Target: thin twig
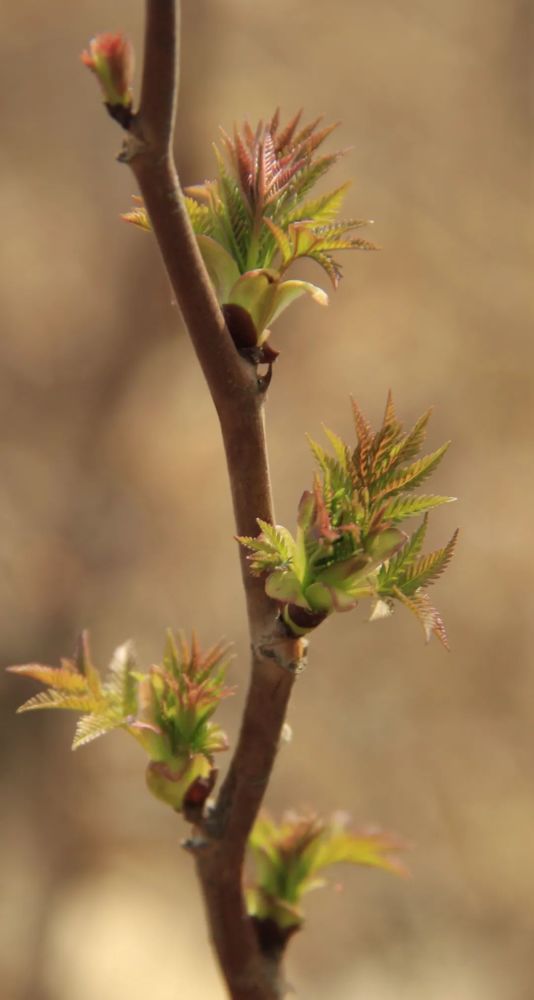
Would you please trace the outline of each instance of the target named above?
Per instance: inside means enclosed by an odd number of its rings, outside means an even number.
[[[244,535],[256,535],[258,517],[273,523],[273,509],[263,421],[264,389],[253,366],[239,355],[228,332],[192,231],[172,157],[173,126],[176,97],[176,57],[179,32],[174,0],[147,0],[144,66],[140,108],[129,129],[121,159],[130,164],[139,185],[177,301],[207,381],[219,417],[229,473],[237,532]],[[276,604],[265,593],[263,583],[250,575],[243,554],[241,563],[252,649],[252,671],[240,735],[229,771],[213,810],[199,823],[196,835],[187,844],[194,854],[205,901],[211,934],[232,1000],[278,1000],[284,993],[278,958],[262,952],[252,921],[246,915],[243,888],[243,863],[248,836],[260,806],[276,756],[287,706],[296,673],[305,659],[305,642],[287,636],[278,619]]]
[[[144,61],[139,116],[142,120],[144,135],[154,148],[159,145],[164,153],[168,153],[172,146],[176,109],[178,82],[177,62],[181,12],[180,5],[176,11],[173,0],[158,0],[158,3],[146,3]]]

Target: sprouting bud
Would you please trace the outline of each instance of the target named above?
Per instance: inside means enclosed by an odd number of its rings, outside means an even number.
[[[204,792],[204,801],[213,786],[216,774],[209,760],[201,755],[189,757],[182,755],[168,762],[149,761],[146,771],[146,781],[149,789],[155,797],[169,805],[176,811],[181,811],[183,807],[185,798],[190,807],[196,800],[200,806],[203,799],[195,797],[201,788]]]
[[[75,749],[113,730],[123,729],[136,739],[150,758],[146,774],[147,784],[154,795],[174,808],[201,811],[218,775],[213,763],[213,755],[228,748],[227,736],[212,717],[222,699],[234,692],[223,683],[230,653],[225,643],[219,643],[203,653],[195,634],[190,645],[181,632],[177,635],[168,630],[162,665],[153,665],[148,673],[139,672],[131,643],[125,643],[114,652],[106,676],[102,678],[92,662],[87,634],[82,635],[74,659],[62,659],[59,668],[35,663],[9,668],[12,672],[38,680],[47,687],[24,704],[19,711],[48,708],[70,709],[80,714],[73,745]]]
[[[371,621],[388,616],[393,599],[401,602],[418,618],[428,639],[432,633],[447,647],[444,623],[426,595],[426,587],[437,579],[446,568],[454,552],[457,532],[444,547],[422,554],[429,511],[455,498],[430,494],[419,495],[413,491],[438,466],[447,449],[447,443],[428,455],[417,457],[423,445],[430,411],[424,414],[407,434],[396,416],[393,401],[389,393],[382,425],[376,434],[354,402],[353,406],[357,441],[355,449],[342,441],[334,432],[324,429],[335,454],[330,454],[318,443],[309,439],[320,471],[315,477],[312,491],[305,491],[299,505],[295,538],[285,527],[258,520],[260,535],[237,539],[250,550],[249,560],[252,574],[265,577],[265,593],[279,604],[282,621],[293,636],[304,636],[334,612],[348,611],[369,597],[374,603]],[[423,523],[410,535],[399,527],[403,521],[424,514]]]
[[[105,33],[96,36],[90,41],[88,49],[81,54],[81,60],[97,77],[101,86],[105,102],[109,108],[116,108],[131,109],[133,97],[132,87],[134,64],[133,48],[129,40],[120,33]]]
[[[249,883],[246,893],[248,914],[255,920],[256,929],[264,939],[269,932],[272,944],[282,945],[287,931],[295,931],[302,925],[304,917],[301,907],[301,899],[310,891],[325,885],[324,871],[340,863],[349,863],[381,869],[399,875],[406,875],[407,871],[398,857],[398,852],[405,846],[398,838],[383,831],[366,829],[352,831],[346,828],[347,818],[343,813],[334,814],[330,820],[323,820],[313,815],[301,816],[288,812],[279,825],[265,813],[257,818],[249,838],[249,843],[255,870],[255,878]]]

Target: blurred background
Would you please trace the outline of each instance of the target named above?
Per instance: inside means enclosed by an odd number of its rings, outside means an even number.
[[[402,608],[391,621],[369,626],[363,610],[329,621],[313,637],[308,671],[298,681],[290,712],[294,741],[280,755],[267,803],[275,815],[290,807],[349,810],[356,826],[375,822],[410,842],[411,881],[368,870],[340,872],[343,884],[309,896],[307,930],[291,944],[287,975],[298,997],[314,1000],[529,1000],[534,996],[534,766],[532,642],[532,363],[527,259],[528,63],[532,34],[527,0],[370,0],[306,1],[199,0],[184,4],[182,78],[176,154],[184,184],[213,176],[212,142],[219,126],[269,116],[276,106],[343,122],[329,148],[352,147],[328,179],[334,185],[354,176],[345,215],[373,218],[382,253],[345,256],[345,279],[327,311],[303,300],[278,322],[273,340],[281,350],[267,406],[277,518],[290,526],[313,469],[304,432],[321,437],[321,421],[350,438],[349,393],[376,423],[390,386],[407,424],[435,405],[428,446],[455,442],[432,487],[462,499],[434,514],[431,542],[444,543],[458,524],[463,529],[458,555],[434,595],[448,625],[452,654],[425,642],[417,624]],[[95,31],[124,29],[141,52],[143,4],[104,0],[2,3],[1,263],[0,663],[56,662],[70,653],[80,628],[90,628],[96,660],[104,667],[115,645],[134,636],[142,665],[158,661],[166,625],[196,627],[205,645],[226,634],[238,654],[230,672],[239,694],[222,706],[222,722],[234,737],[246,689],[247,638],[227,482],[216,419],[151,238],[118,221],[136,187],[129,171],[115,162],[121,134],[101,108],[96,84],[77,59]],[[143,752],[119,732],[71,755],[74,716],[13,713],[36,685],[1,675],[0,977],[3,1000],[223,1000],[223,989],[206,948],[204,920],[191,866],[179,845],[186,826],[145,792]]]

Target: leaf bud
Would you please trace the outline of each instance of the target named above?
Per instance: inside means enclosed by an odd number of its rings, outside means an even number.
[[[88,49],[81,54],[81,59],[84,65],[92,71],[98,78],[106,104],[111,108],[122,107],[130,110],[133,98],[132,89],[134,62],[133,48],[129,40],[120,33],[106,33],[97,35],[90,41]]]

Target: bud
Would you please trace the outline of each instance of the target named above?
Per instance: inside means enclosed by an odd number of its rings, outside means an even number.
[[[104,33],[94,37],[89,44],[89,48],[81,54],[81,60],[97,77],[100,83],[106,105],[111,108],[131,109],[133,97],[132,90],[134,63],[133,49],[129,40],[119,33]]]
[[[211,762],[205,755],[199,754],[191,757],[183,755],[168,762],[149,761],[146,771],[146,781],[149,789],[155,797],[169,805],[177,811],[181,811],[190,789],[194,788],[193,797],[199,788],[200,782],[205,782],[206,798],[214,782],[210,780],[213,769]]]

